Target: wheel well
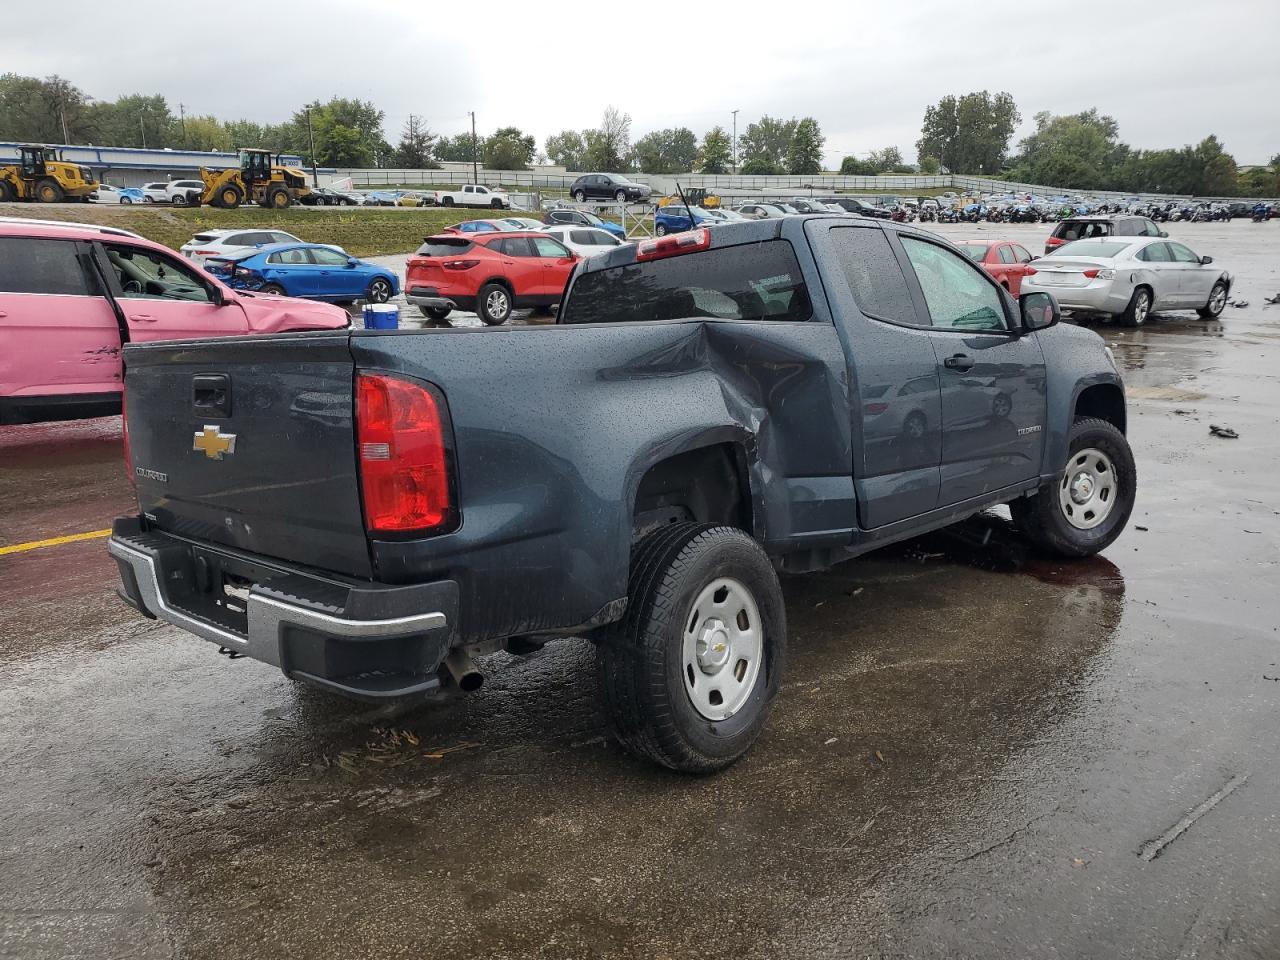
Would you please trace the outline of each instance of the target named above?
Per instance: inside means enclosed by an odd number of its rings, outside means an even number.
[[[487,279],[481,283],[477,289],[477,297],[480,289],[490,284],[497,284],[504,287],[513,297],[515,295],[513,286],[508,278],[501,276],[496,276]]]
[[[749,484],[746,478],[745,457],[740,449],[730,442],[700,448],[672,456],[651,466],[642,477],[635,497],[632,526],[633,540],[657,528],[674,522],[691,521],[725,524],[752,532]]]
[[[1077,397],[1074,414],[1075,418],[1097,418],[1109,422],[1123,433],[1126,429],[1126,412],[1123,392],[1119,387],[1111,384],[1099,384],[1087,388]]]

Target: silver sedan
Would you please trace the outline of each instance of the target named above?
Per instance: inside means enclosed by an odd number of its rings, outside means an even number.
[[[1075,241],[1034,262],[1034,274],[1023,278],[1021,293],[1044,292],[1052,294],[1064,310],[1112,316],[1127,326],[1140,326],[1153,311],[1194,310],[1205,320],[1218,317],[1226,305],[1232,281],[1231,274],[1213,264],[1212,257],[1200,256],[1181,243],[1166,239],[1143,237],[1111,237]]]

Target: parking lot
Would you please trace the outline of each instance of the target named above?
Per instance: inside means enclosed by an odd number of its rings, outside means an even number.
[[[1169,224],[1170,235],[1235,273],[1234,299],[1217,322],[1185,314],[1154,318],[1138,330],[1099,325],[1126,377],[1140,494],[1128,531],[1102,557],[1074,564],[1031,558],[996,516],[784,583],[791,651],[783,695],[756,749],[729,770],[704,780],[664,773],[630,758],[605,739],[588,643],[556,640],[527,658],[493,654],[481,690],[410,708],[361,706],[297,685],[255,660],[226,660],[208,643],[134,613],[115,598],[116,567],[95,535],[132,509],[117,418],[0,428],[0,543],[25,547],[0,554],[0,756],[5,770],[0,835],[0,955],[29,958],[508,957],[1280,957],[1279,850],[1280,568],[1280,305],[1280,225],[1239,222]],[[1009,236],[1038,254],[1052,224],[938,226],[946,237]],[[1239,439],[1214,438],[1209,425],[1232,427]]]

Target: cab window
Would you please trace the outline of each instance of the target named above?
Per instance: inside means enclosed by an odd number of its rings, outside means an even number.
[[[105,245],[108,259],[116,274],[124,299],[171,300],[208,303],[212,301],[211,288],[190,268],[175,259],[147,250],[120,245]]]
[[[309,251],[317,264],[327,266],[346,266],[349,260],[348,256],[333,250],[322,248],[311,248]]]
[[[1199,258],[1193,251],[1181,244],[1173,242],[1169,242],[1166,244],[1169,249],[1174,262],[1183,263],[1199,263]]]
[[[1003,306],[996,287],[966,259],[931,243],[904,235],[902,242],[922,288],[932,323],[935,328],[969,331],[1005,331],[1007,327]]]
[[[559,258],[571,256],[569,250],[557,241],[548,237],[534,237],[532,240],[538,257],[549,258]]]
[[[87,272],[78,256],[75,241],[64,240],[5,237],[0,239],[0,293],[18,293],[75,296],[96,295],[98,287],[91,274]]]

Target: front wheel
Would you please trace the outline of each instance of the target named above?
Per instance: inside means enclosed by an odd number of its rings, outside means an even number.
[[[655,228],[655,234],[660,237],[666,235],[667,231],[667,227],[663,224],[659,223]]]
[[[1225,307],[1227,299],[1227,286],[1223,281],[1219,280],[1212,289],[1209,298],[1204,307],[1198,309],[1197,313],[1201,318],[1210,320],[1218,318]]]
[[[390,298],[392,294],[392,288],[390,283],[384,278],[375,278],[370,284],[366,292],[365,298],[367,302],[382,304],[387,302]]]
[[[625,191],[618,190],[615,194],[615,201],[619,203],[626,203],[627,197]]]
[[[1123,531],[1133,509],[1136,493],[1136,467],[1127,439],[1119,429],[1107,421],[1092,418],[1077,420],[1068,433],[1068,454],[1065,465],[1054,484],[1045,486],[1033,497],[1020,499],[1010,504],[1011,514],[1019,530],[1035,545],[1051,553],[1066,557],[1082,557],[1098,553],[1112,543]]]
[[[127,197],[122,197],[119,202],[123,205],[131,205],[133,202],[131,198]]]
[[[442,322],[447,319],[451,311],[449,308],[420,307],[420,311],[423,316],[434,322]]]
[[[786,651],[785,607],[778,579],[764,550],[746,533],[732,527],[679,523],[652,532],[634,547],[626,615],[602,633],[597,650],[598,680],[614,738],[628,751],[680,772],[707,773],[727,767],[744,754],[758,738],[780,686]]]
[[[258,292],[269,295],[280,296],[286,296],[288,295],[284,287],[276,283],[268,283],[259,288]]]
[[[496,283],[490,283],[482,287],[479,294],[479,316],[486,325],[500,325],[506,322],[510,316],[512,309],[511,293],[503,285]]]

